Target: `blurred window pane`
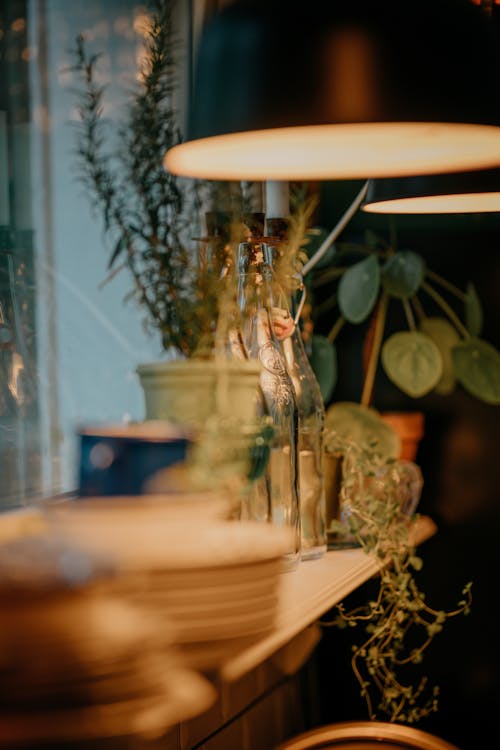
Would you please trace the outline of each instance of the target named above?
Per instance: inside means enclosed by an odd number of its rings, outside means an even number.
[[[101,216],[92,211],[89,200],[77,178],[74,154],[76,143],[74,124],[77,118],[74,73],[70,71],[77,34],[85,33],[90,52],[101,53],[98,72],[106,86],[106,117],[111,144],[127,91],[133,85],[142,42],[139,19],[146,12],[143,4],[128,0],[5,0],[0,5],[0,509],[24,505],[41,497],[76,488],[76,431],[81,423],[143,419],[143,396],[134,370],[138,363],[157,359],[162,355],[160,338],[145,332],[142,311],[124,299],[131,289],[131,280],[126,271],[103,286],[110,252],[109,241],[104,237]],[[179,3],[185,13],[190,3]]]

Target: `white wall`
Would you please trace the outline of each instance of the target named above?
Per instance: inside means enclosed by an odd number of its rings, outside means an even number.
[[[101,216],[92,213],[87,195],[76,179],[74,152],[76,142],[72,122],[75,118],[74,74],[64,70],[72,63],[67,50],[74,45],[76,33],[87,32],[90,50],[104,53],[99,65],[105,80],[114,79],[106,94],[108,106],[104,114],[110,121],[108,131],[112,137],[124,98],[124,87],[131,84],[139,38],[133,29],[134,18],[141,13],[141,6],[132,0],[108,0],[104,3],[90,0],[47,0],[46,4],[30,3],[33,43],[38,45],[46,39],[47,58],[33,61],[32,86],[34,117],[32,137],[33,222],[39,279],[38,322],[39,369],[45,452],[43,492],[72,489],[76,480],[76,430],[79,425],[96,421],[119,421],[125,418],[139,419],[143,418],[143,397],[135,372],[137,363],[156,359],[162,354],[159,339],[147,336],[142,325],[143,311],[122,299],[131,288],[131,278],[125,270],[102,288],[111,243],[103,237]]]

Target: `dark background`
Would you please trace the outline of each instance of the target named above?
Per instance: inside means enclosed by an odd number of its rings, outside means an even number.
[[[463,750],[500,747],[498,711],[500,704],[499,587],[500,563],[500,407],[482,403],[458,386],[450,396],[431,395],[415,400],[399,392],[379,369],[373,403],[379,410],[419,410],[425,414],[425,432],[416,456],[425,480],[419,510],[435,519],[439,532],[418,549],[424,564],[418,579],[429,603],[436,608],[453,609],[466,582],[472,581],[473,601],[470,615],[447,621],[442,632],[436,636],[421,665],[415,668],[415,678],[427,673],[430,683],[441,687],[439,711],[417,725],[453,743]],[[446,216],[396,216],[394,226],[398,247],[422,253],[429,267],[464,289],[468,281],[473,282],[483,305],[484,323],[481,337],[500,348],[500,214],[450,215]],[[312,721],[317,724],[356,719],[367,719],[366,709],[350,667],[350,647],[356,638],[356,630],[341,631],[326,628],[315,657],[318,677],[317,712]],[[345,325],[337,339],[339,379],[330,401],[360,400],[362,375],[361,350],[364,326]],[[318,224],[330,230],[353,200],[363,182],[323,183],[318,214]],[[338,241],[359,240],[368,228],[390,240],[390,217],[369,215],[359,210]],[[334,311],[315,321],[315,332],[326,334],[339,311]],[[349,597],[347,604],[366,601],[373,583],[369,582]]]

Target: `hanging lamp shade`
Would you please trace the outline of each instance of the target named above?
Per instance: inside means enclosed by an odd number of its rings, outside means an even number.
[[[493,31],[481,9],[468,0],[384,0],[383,4],[372,0],[300,0],[235,0],[213,15],[206,24],[199,43],[185,142],[170,149],[165,158],[166,167],[175,174],[212,179],[342,179],[417,174],[500,166],[500,84],[498,56]]]
[[[500,169],[477,170],[458,173],[379,179],[370,180],[365,199],[361,207],[364,212],[390,214],[424,214],[500,212]]]

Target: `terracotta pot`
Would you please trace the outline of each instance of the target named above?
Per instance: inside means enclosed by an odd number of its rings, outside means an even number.
[[[416,412],[381,412],[382,419],[394,429],[400,437],[401,443],[401,450],[399,458],[404,460],[415,461],[419,443],[424,434],[425,422],[425,418],[422,412],[414,411]]]

